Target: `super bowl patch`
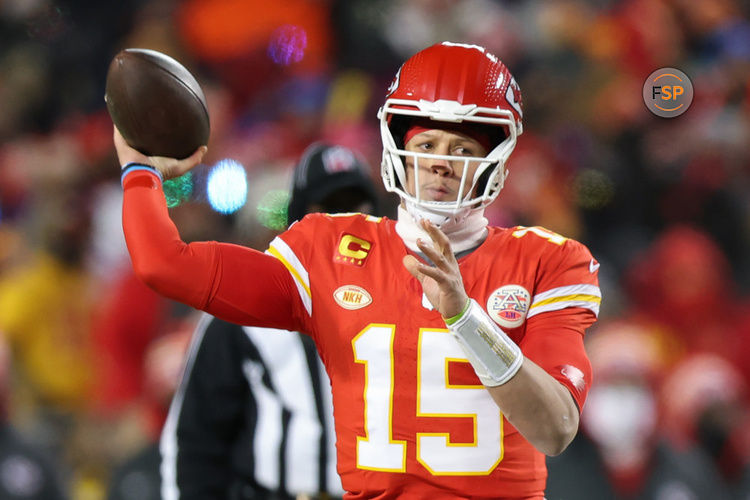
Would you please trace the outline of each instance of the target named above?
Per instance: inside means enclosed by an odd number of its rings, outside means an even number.
[[[530,305],[531,295],[526,289],[519,285],[505,285],[492,292],[487,302],[487,311],[492,319],[502,327],[509,328],[515,328],[521,325],[526,318]]]

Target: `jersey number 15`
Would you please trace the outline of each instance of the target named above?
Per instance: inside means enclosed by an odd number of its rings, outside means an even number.
[[[448,368],[451,361],[467,362],[461,347],[447,330],[420,329],[418,343],[416,411],[418,417],[472,418],[474,429],[474,441],[467,443],[452,443],[449,432],[416,432],[416,458],[432,475],[487,475],[495,469],[503,457],[503,416],[482,385],[453,385],[449,383]],[[393,438],[394,352],[395,325],[370,324],[352,340],[355,362],[364,364],[365,372],[364,403],[364,420],[365,436],[357,436],[357,468],[393,472],[405,472],[407,442]]]

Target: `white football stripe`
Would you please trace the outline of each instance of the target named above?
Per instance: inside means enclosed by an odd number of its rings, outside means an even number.
[[[569,307],[579,307],[589,309],[598,317],[600,305],[594,301],[580,300],[572,300],[570,301],[563,301],[555,302],[543,305],[530,310],[527,316],[527,319],[541,313],[550,311],[559,310]]]
[[[309,277],[308,273],[291,248],[281,238],[277,237],[270,243],[267,253],[279,259],[283,263],[294,279],[299,294],[308,315],[312,316],[312,303]]]
[[[569,307],[581,307],[589,309],[598,316],[601,300],[601,292],[598,286],[586,284],[565,286],[552,289],[534,296],[527,318],[543,312],[563,309]]]

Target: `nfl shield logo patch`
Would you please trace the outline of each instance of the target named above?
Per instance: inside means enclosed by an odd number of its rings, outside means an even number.
[[[521,325],[525,319],[529,309],[531,297],[529,292],[520,285],[505,285],[492,292],[487,302],[487,310],[491,318],[501,326],[510,329],[515,328]]]

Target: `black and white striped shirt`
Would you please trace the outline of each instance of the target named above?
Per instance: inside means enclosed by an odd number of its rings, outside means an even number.
[[[330,384],[311,338],[296,332],[253,327],[242,327],[205,315],[199,322],[191,344],[182,381],[172,401],[168,417],[163,429],[160,446],[161,454],[162,497],[166,500],[181,500],[213,498],[263,498],[258,492],[274,492],[281,498],[303,494],[314,496],[322,492],[335,496],[344,494],[336,471],[335,442]]]

